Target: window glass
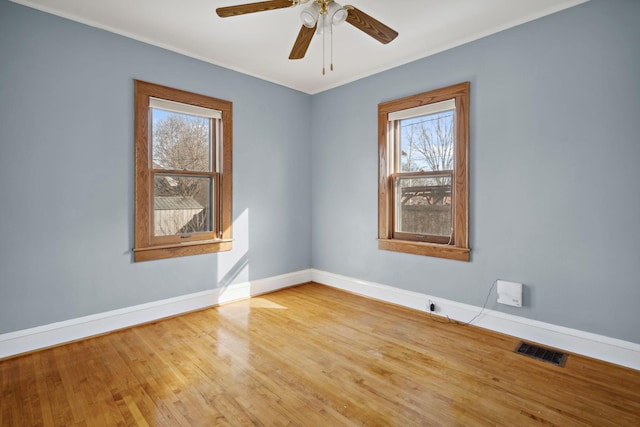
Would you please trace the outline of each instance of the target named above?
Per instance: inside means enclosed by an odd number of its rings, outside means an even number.
[[[205,232],[213,231],[213,225],[211,220],[212,204],[213,200],[211,178],[196,177],[156,174],[154,178],[154,235],[159,236]]]
[[[401,163],[399,171],[403,172],[452,170],[454,158],[454,128],[453,124],[454,110],[408,119],[400,120],[400,142],[399,147],[401,152],[399,158]]]
[[[200,171],[211,171],[212,119],[173,112],[152,108],[152,135],[153,169],[160,169]]]
[[[436,236],[446,236],[448,240],[452,233],[452,199],[451,195],[452,177],[450,172],[444,174],[440,173],[427,176],[405,177],[397,177],[395,190],[396,196],[395,232],[400,233],[410,233],[422,235],[414,237],[419,240],[426,240],[429,235]]]

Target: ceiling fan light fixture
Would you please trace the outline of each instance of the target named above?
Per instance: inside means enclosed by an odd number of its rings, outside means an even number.
[[[338,25],[342,23],[346,20],[348,13],[346,9],[342,6],[334,1],[328,4],[327,11],[327,15],[332,25]]]
[[[327,14],[321,14],[318,20],[318,24],[316,30],[316,35],[323,35],[325,30],[325,26],[327,29],[330,25],[330,21],[326,15]]]
[[[320,7],[318,3],[314,2],[309,6],[302,11],[300,15],[301,20],[303,25],[308,28],[313,28],[316,24],[318,20],[320,13]]]

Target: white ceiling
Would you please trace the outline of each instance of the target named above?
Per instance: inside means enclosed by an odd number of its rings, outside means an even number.
[[[323,44],[321,36],[315,35],[304,59],[292,61],[288,57],[301,25],[299,14],[307,5],[219,19],[214,10],[219,7],[249,3],[257,0],[11,0],[18,3],[155,45],[310,94],[314,94],[433,54],[581,3],[588,0],[348,0],[352,5],[399,32],[399,36],[389,44],[383,45],[346,22],[333,29],[333,55],[334,71],[329,71],[329,38],[326,45],[326,75],[322,75]]]

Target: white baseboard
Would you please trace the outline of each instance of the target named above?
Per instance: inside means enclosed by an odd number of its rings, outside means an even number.
[[[474,321],[473,325],[549,346],[635,369],[640,371],[640,344],[634,343],[512,315],[492,310],[486,310]],[[433,301],[438,309],[436,314],[466,323],[479,313],[482,308],[419,293],[312,269],[312,280],[319,283],[357,294],[426,312],[429,300]]]
[[[430,299],[439,307],[436,314],[466,323],[481,311],[478,307],[389,286],[313,269],[309,269],[291,273],[144,304],[8,333],[0,334],[0,359],[66,343],[148,322],[262,294],[311,281],[387,302],[426,312],[427,305]],[[472,323],[477,326],[612,363],[640,370],[640,345],[625,341],[533,320],[492,310],[486,310]]]
[[[306,282],[311,280],[312,270],[309,269],[291,273],[196,293],[134,306],[41,326],[0,335],[0,359],[1,359],[106,333],[136,325],[233,301],[244,299]]]

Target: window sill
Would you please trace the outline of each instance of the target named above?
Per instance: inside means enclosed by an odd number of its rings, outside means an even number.
[[[172,245],[153,246],[133,249],[134,255],[134,262],[146,261],[160,259],[172,258],[193,255],[228,251],[232,249],[232,240],[218,240],[214,241],[191,242]]]
[[[378,248],[382,250],[386,250],[426,256],[436,257],[461,261],[470,261],[470,248],[465,248],[442,244],[418,242],[394,239],[378,239]]]

